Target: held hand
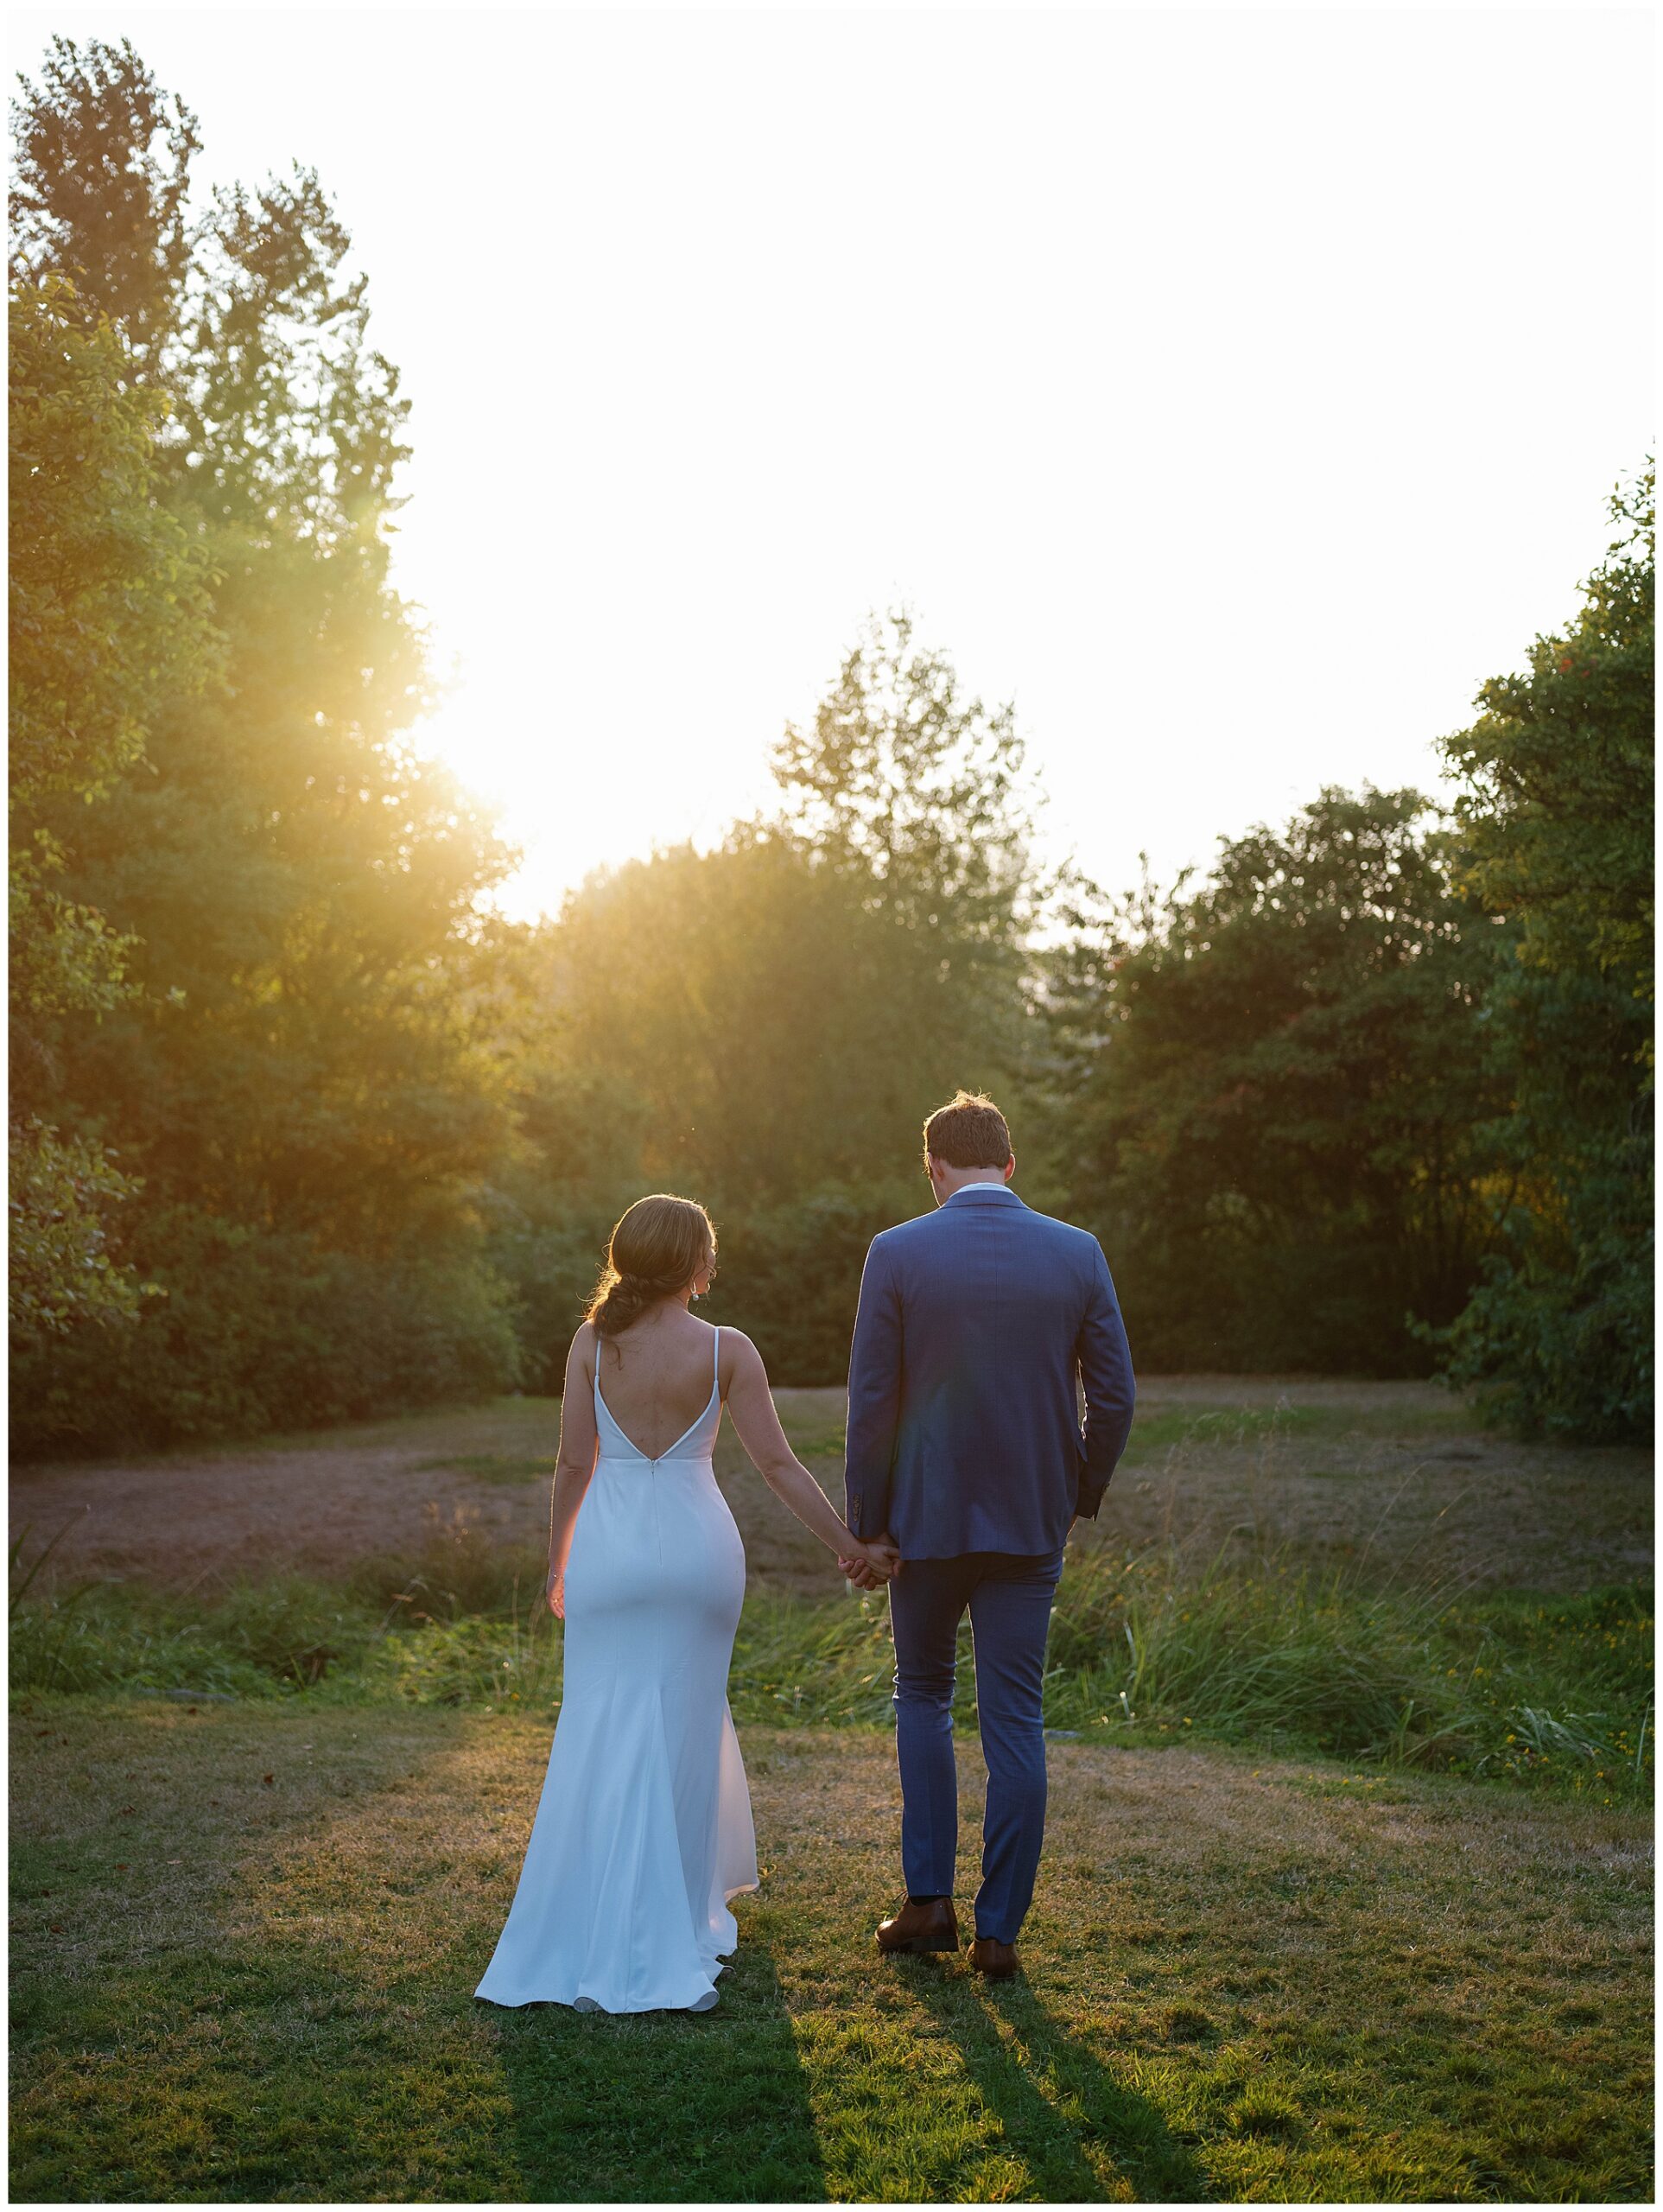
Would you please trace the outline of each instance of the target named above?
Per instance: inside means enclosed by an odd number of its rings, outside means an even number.
[[[839,1565],[854,1586],[869,1592],[888,1584],[901,1569],[900,1552],[892,1538],[886,1537],[860,1543],[848,1555],[840,1555]]]
[[[564,1567],[556,1567],[550,1569],[548,1580],[546,1595],[550,1610],[556,1618],[563,1620],[565,1613],[564,1592]]]
[[[866,1548],[868,1560],[886,1582],[894,1579],[900,1570],[902,1563],[899,1548],[892,1537],[886,1535],[868,1543]]]

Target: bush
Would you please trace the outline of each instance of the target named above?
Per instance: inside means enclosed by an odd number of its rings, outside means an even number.
[[[413,1253],[383,1261],[318,1249],[303,1236],[259,1230],[179,1207],[148,1224],[143,1268],[167,1294],[148,1301],[136,1322],[89,1326],[22,1353],[13,1362],[14,1449],[22,1454],[143,1448],[357,1420],[492,1395],[517,1384],[520,1368],[506,1287],[474,1252]]]
[[[773,1383],[785,1388],[841,1384],[847,1377],[850,1341],[866,1253],[873,1236],[909,1215],[908,1193],[883,1185],[867,1188],[830,1184],[788,1204],[720,1221],[720,1278],[706,1311],[710,1319],[742,1328],[758,1344]]]

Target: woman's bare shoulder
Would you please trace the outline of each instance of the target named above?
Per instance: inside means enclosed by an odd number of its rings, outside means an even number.
[[[721,1324],[719,1350],[719,1370],[725,1386],[744,1375],[765,1374],[761,1355],[752,1338],[744,1331]]]

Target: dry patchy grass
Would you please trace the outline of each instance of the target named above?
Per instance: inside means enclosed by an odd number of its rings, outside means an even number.
[[[1144,1381],[1132,1448],[1084,1544],[1123,1548],[1174,1540],[1205,1552],[1227,1539],[1241,1548],[1289,1544],[1319,1564],[1362,1561],[1384,1573],[1436,1570],[1463,1583],[1562,1590],[1644,1580],[1652,1560],[1651,1459],[1641,1451],[1523,1444],[1480,1432],[1462,1404],[1434,1384],[1203,1376]],[[559,1408],[554,1401],[507,1397],[475,1408],[133,1461],[20,1467],[12,1475],[12,1523],[42,1534],[73,1522],[48,1571],[54,1579],[125,1574],[181,1587],[279,1571],[338,1575],[346,1561],[420,1549],[429,1511],[467,1513],[489,1542],[533,1548],[543,1541]],[[725,1423],[716,1466],[746,1544],[752,1585],[798,1596],[824,1595],[835,1580],[825,1554],[765,1490]],[[834,1498],[840,1495],[844,1393],[827,1389],[778,1393],[786,1427]]]

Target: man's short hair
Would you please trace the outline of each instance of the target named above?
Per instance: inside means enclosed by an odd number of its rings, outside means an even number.
[[[924,1125],[924,1139],[926,1163],[930,1155],[955,1168],[1004,1167],[1012,1154],[1010,1134],[1006,1120],[988,1097],[961,1090],[950,1103],[930,1114]]]

